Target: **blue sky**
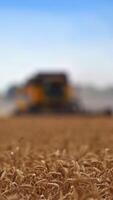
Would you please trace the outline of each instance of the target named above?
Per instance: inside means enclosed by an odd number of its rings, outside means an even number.
[[[112,14],[113,6],[113,0],[45,0],[4,0],[0,1],[0,81],[1,79],[0,89],[4,89],[10,84],[15,83],[19,83],[29,76],[33,73],[47,70],[54,71],[64,71],[69,72],[72,81],[88,84],[88,83],[95,84],[100,86],[113,85],[113,12]]]

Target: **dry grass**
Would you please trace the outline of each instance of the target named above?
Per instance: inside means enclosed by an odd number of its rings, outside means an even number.
[[[86,118],[86,119],[78,117],[42,117],[38,118],[32,117],[25,117],[27,118],[1,119],[0,122],[0,193],[0,200],[105,200],[113,200],[113,127],[112,118]]]

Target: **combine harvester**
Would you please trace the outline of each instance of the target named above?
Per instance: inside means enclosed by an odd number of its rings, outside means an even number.
[[[73,90],[71,85],[66,74],[62,73],[40,73],[32,78],[26,82],[24,86],[23,86],[17,90],[17,101],[16,105],[17,108],[15,112],[16,115],[27,114],[49,113],[81,113],[82,111],[81,107],[78,100],[75,96],[75,91]]]
[[[75,95],[75,90],[72,86],[66,74],[64,73],[39,73],[26,82],[23,86],[17,89],[16,90],[16,108],[14,112],[14,114],[18,115],[29,114],[37,114],[41,113],[48,114],[48,113],[77,114],[88,116],[95,116],[99,115],[110,116],[113,114],[111,109],[106,109],[103,111],[92,111],[85,109],[80,100],[77,93]]]

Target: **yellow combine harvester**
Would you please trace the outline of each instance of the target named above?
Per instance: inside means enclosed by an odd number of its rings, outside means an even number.
[[[23,87],[18,90],[17,101],[17,107],[16,114],[36,113],[61,112],[65,112],[63,113],[70,112],[77,112],[80,110],[77,99],[75,99],[75,91],[72,90],[71,86],[67,77],[66,74],[62,73],[42,73],[35,76],[31,79],[27,81],[27,82]]]

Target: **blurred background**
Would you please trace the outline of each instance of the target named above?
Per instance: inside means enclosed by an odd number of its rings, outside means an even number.
[[[113,33],[113,28],[112,24],[113,18],[113,4],[112,0],[81,0],[77,1],[73,0],[59,0],[55,1],[51,0],[44,0],[40,1],[34,0],[21,0],[17,1],[13,0],[5,0],[0,2],[0,29],[1,27],[0,41],[0,116],[9,115],[20,107],[16,104],[23,106],[25,110],[25,104],[28,105],[28,101],[33,101],[34,96],[30,93],[29,97],[25,90],[20,92],[20,88],[23,89],[30,80],[35,78],[36,87],[37,81],[36,75],[40,74],[62,74],[66,75],[65,85],[68,89],[72,88],[73,97],[67,97],[71,99],[71,105],[75,106],[74,101],[82,107],[82,110],[93,111],[102,111],[109,110],[113,112]],[[49,87],[53,88],[53,80],[48,79],[41,82],[51,83]],[[59,100],[59,96],[57,94],[52,101],[56,102],[55,98]],[[35,100],[39,90],[35,91]],[[59,77],[53,77],[59,81]],[[30,84],[34,86],[34,81]],[[46,96],[46,105],[47,103],[47,94]],[[50,99],[54,97],[49,96]],[[45,95],[45,90],[43,92]]]

